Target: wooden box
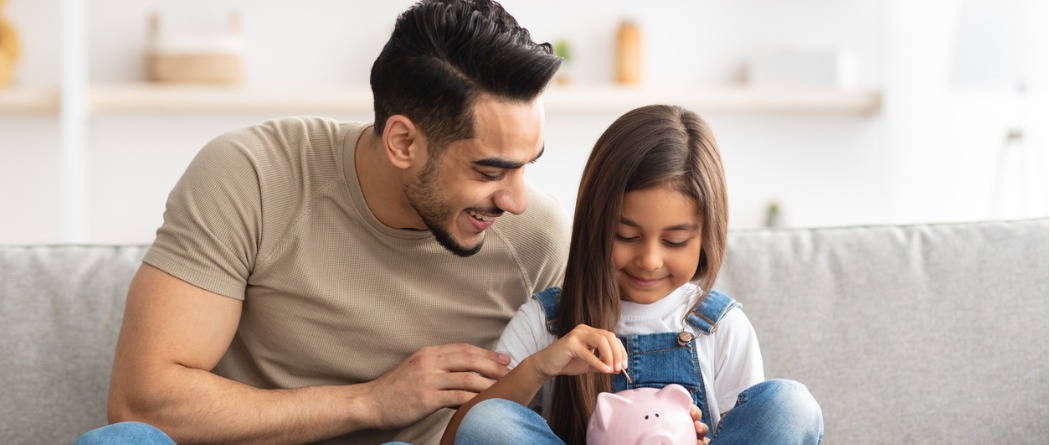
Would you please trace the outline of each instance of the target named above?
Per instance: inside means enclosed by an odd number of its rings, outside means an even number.
[[[196,53],[184,52],[177,52],[169,53],[152,51],[147,55],[147,66],[149,80],[157,82],[181,83],[224,84],[234,85],[242,82],[243,66],[241,54],[217,52],[200,52]]]
[[[146,68],[148,80],[155,82],[235,85],[241,83],[243,75],[242,44],[239,34],[239,20],[236,14],[230,15],[229,32],[224,35],[200,36],[165,36],[160,33],[160,21],[156,14],[150,16],[150,37],[149,48],[146,55]]]

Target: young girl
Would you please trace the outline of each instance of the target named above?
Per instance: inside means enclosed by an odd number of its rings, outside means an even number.
[[[699,440],[720,444],[818,444],[824,431],[820,408],[802,384],[781,380],[765,381],[756,333],[736,301],[711,289],[724,258],[727,230],[727,202],[725,180],[719,151],[710,129],[697,114],[679,107],[656,105],[635,109],[616,120],[598,140],[585,168],[579,191],[564,287],[544,290],[520,308],[500,338],[497,350],[511,356],[512,371],[457,411],[447,429],[442,443],[585,443],[587,425],[599,392],[679,384],[689,390],[698,409],[693,412]],[[526,406],[539,392],[539,407],[549,424]]]

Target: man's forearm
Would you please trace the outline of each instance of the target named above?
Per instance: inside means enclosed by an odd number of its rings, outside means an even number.
[[[109,416],[111,422],[134,420],[148,423],[161,429],[178,443],[233,443],[278,444],[311,442],[338,436],[373,426],[375,416],[368,401],[369,385],[307,387],[298,389],[263,390],[224,378],[206,371],[174,365],[160,372],[138,372],[135,377],[124,378],[116,373],[110,395]]]

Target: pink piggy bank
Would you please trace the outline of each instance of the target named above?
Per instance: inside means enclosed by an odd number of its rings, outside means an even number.
[[[690,414],[692,399],[687,390],[680,385],[670,384],[661,389],[649,388],[639,388],[613,393],[600,393],[597,402],[595,410],[590,419],[587,432],[587,445],[697,445],[697,438],[693,419]]]

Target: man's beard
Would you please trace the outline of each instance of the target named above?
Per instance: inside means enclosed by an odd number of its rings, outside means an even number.
[[[440,200],[440,189],[437,185],[437,160],[430,159],[416,181],[405,188],[405,193],[410,204],[416,211],[426,226],[434,235],[439,244],[447,250],[460,257],[469,257],[479,252],[483,245],[484,239],[473,247],[465,247],[455,241],[450,231],[438,222],[443,221],[450,221],[453,212]]]

